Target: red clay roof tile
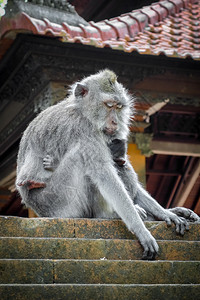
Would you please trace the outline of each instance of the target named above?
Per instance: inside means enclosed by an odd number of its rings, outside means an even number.
[[[158,15],[158,21],[162,21],[163,19],[167,17],[168,13],[166,9],[162,7],[161,7],[159,3],[154,3],[153,5],[152,3],[151,9],[155,11]]]
[[[138,20],[134,18],[131,14],[132,13],[128,13],[126,14],[125,14],[117,18],[118,19],[123,20],[128,26],[129,33],[131,38],[136,36],[140,30],[140,26]]]
[[[103,21],[101,22],[96,23],[94,22],[90,22],[90,25],[98,29],[99,32],[103,41],[109,40],[114,38],[115,40],[117,37],[117,33],[115,29],[109,25],[107,24]]]
[[[183,58],[190,56],[194,59],[200,59],[200,6],[198,0],[162,0],[153,4],[109,20],[105,20],[97,23],[91,21],[88,26],[82,25],[76,26],[68,25],[67,23],[57,24],[51,22],[46,19],[40,20],[32,18],[25,13],[17,14],[14,18],[10,19],[3,17],[0,22],[0,35],[2,39],[7,37],[7,33],[15,31],[26,30],[35,34],[46,35],[50,35],[63,37],[63,42],[80,43],[102,48],[107,47],[127,52],[137,51],[142,54],[158,55],[162,53],[168,56]]]
[[[148,19],[147,15],[143,13],[138,10],[139,11],[131,11],[133,12],[129,13],[129,16],[138,22],[139,30],[141,31],[145,30],[144,29],[148,24]]]
[[[148,23],[150,24],[154,24],[158,22],[159,20],[159,14],[154,10],[150,7],[145,7],[139,11],[144,14],[148,17]]]
[[[177,10],[176,6],[170,1],[160,1],[159,3],[161,7],[165,8],[169,16],[170,15],[174,15]]]

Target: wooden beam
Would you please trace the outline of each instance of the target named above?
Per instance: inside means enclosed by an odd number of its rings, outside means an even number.
[[[168,170],[161,170],[151,169],[147,169],[146,171],[146,175],[151,175],[166,176],[171,176],[169,177],[176,176],[174,177],[181,175],[181,173],[176,171],[177,172],[175,172]]]
[[[196,214],[200,215],[200,197],[199,195],[198,200],[195,206],[194,211]]]
[[[13,171],[8,175],[1,180],[0,181],[0,187],[4,187],[8,188],[9,186],[13,186],[15,182],[16,174],[16,170]]]
[[[151,141],[150,146],[150,147],[155,154],[175,155],[184,156],[200,157],[200,144],[180,143],[175,142],[157,141]]]
[[[182,190],[180,194],[178,195],[179,199],[176,203],[176,198],[175,200],[176,206],[184,206],[185,203],[196,181],[200,173],[200,159],[199,159],[192,172],[192,173],[189,178]]]

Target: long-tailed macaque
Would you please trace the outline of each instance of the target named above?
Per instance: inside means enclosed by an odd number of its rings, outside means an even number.
[[[124,158],[126,165],[119,170],[115,165],[116,161],[109,146],[114,139],[126,141],[129,133],[129,121],[132,114],[133,100],[121,84],[117,80],[116,76],[111,70],[105,70],[85,78],[81,81],[74,84],[71,89],[71,95],[66,99],[42,112],[33,120],[25,131],[21,140],[18,156],[16,185],[26,206],[32,208],[39,216],[46,217],[80,218],[84,217],[105,218],[113,218],[120,217],[126,225],[130,231],[134,232],[144,249],[143,259],[153,259],[158,251],[157,242],[145,226],[142,219],[148,214],[165,221],[169,224],[174,223],[178,233],[183,234],[188,228],[188,224],[185,218],[178,216],[172,212],[161,207],[142,187],[138,181],[137,176],[129,162],[126,153]],[[123,166],[123,159],[120,159]]]

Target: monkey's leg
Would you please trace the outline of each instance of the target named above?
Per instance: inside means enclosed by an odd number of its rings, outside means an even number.
[[[42,188],[31,189],[27,198],[26,204],[34,210],[39,216],[44,217],[89,217],[90,215],[89,206],[90,208],[90,203],[88,203],[87,190],[86,186],[85,175],[82,171],[82,167],[79,156],[75,152],[74,147],[73,150],[65,155],[54,171],[50,172],[52,174],[50,179],[46,181],[46,187],[42,189]]]
[[[176,232],[182,235],[184,235],[185,230],[189,230],[189,226],[187,222],[184,218],[178,216],[172,212],[166,209],[165,209],[154,199],[138,184],[138,190],[137,194],[135,198],[135,202],[137,203],[146,210],[149,214],[154,216],[157,220],[162,220],[166,222],[168,226],[171,226],[172,222],[175,224],[176,228]]]
[[[37,154],[35,150],[31,149],[26,153],[25,159],[19,163],[18,164],[17,172],[16,185],[21,186],[25,186],[23,185],[28,184],[31,188],[31,186],[36,188],[37,186],[40,187],[40,183],[42,184],[51,176],[51,172],[46,171],[43,167],[43,159]]]
[[[36,155],[35,151],[31,150],[29,150],[26,154],[26,156],[24,160],[20,159],[18,163],[17,174],[16,183],[16,187],[20,194],[22,198],[22,202],[26,204],[28,204],[28,203],[30,196],[30,191],[34,189],[43,189],[45,188],[47,179],[51,177],[51,173],[45,170],[44,171],[42,158]]]
[[[135,192],[136,188],[134,184],[135,180],[138,180],[135,178],[137,178],[135,173],[131,165],[130,167],[129,163],[123,167],[117,167],[118,169],[119,174],[123,181],[126,187],[129,192],[132,199],[134,199],[135,197]],[[174,207],[176,208],[167,209],[165,210],[171,212],[182,218],[185,218],[187,221],[192,222],[200,222],[200,217],[191,210],[183,207]],[[147,212],[147,220],[157,220],[156,216],[148,211]],[[136,197],[134,202],[136,203],[135,201],[139,201]],[[137,203],[137,205],[139,206],[138,209],[140,207],[140,203]]]
[[[159,205],[159,203],[148,194],[142,187],[139,183],[136,176],[135,172],[129,162],[127,162],[127,165],[120,169],[119,174],[123,181],[129,193],[135,204],[137,204],[144,209],[147,213],[151,220],[155,219],[160,220],[164,220],[170,226],[172,222],[175,224],[177,233],[184,234],[185,230],[188,230],[189,228],[187,221],[183,218],[178,216],[174,213],[166,209]]]

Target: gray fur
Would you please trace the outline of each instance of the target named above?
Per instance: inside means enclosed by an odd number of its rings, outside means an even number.
[[[127,158],[127,166],[119,171],[115,166],[110,149],[107,145],[114,139],[127,140],[129,130],[128,126],[132,111],[133,101],[121,84],[117,82],[115,74],[107,69],[86,78],[72,86],[70,97],[40,113],[30,124],[26,130],[21,140],[18,156],[16,185],[26,206],[32,208],[39,216],[46,217],[96,217],[111,218],[120,217],[129,229],[135,233],[144,249],[144,258],[152,259],[158,251],[158,246],[154,238],[146,228],[140,216],[145,217],[145,211],[169,223],[174,222],[179,232],[183,234],[187,223],[175,214],[164,209],[143,189],[139,183],[136,175]],[[112,99],[124,106],[118,111],[113,111],[108,118],[108,111],[103,102]],[[29,189],[27,181],[41,182],[45,183],[46,187]],[[105,133],[105,128],[117,126],[117,130],[111,134]],[[135,207],[134,203],[140,205]]]

